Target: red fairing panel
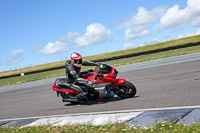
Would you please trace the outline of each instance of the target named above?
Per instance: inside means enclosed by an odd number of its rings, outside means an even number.
[[[64,92],[68,92],[76,95],[78,92],[79,91],[73,90],[60,89],[58,88],[53,84],[52,89],[54,90],[52,91]]]
[[[90,75],[90,73],[89,73],[82,75],[82,77],[80,78],[88,79]]]
[[[117,81],[113,83],[114,86],[118,86],[126,82],[126,80],[124,79],[118,79]]]
[[[117,82],[115,81],[117,80],[112,77],[108,77],[104,76],[103,80],[99,80],[98,83],[104,83]]]
[[[56,89],[55,84],[57,80],[56,79],[52,87],[53,91],[56,91],[57,87]]]
[[[102,80],[98,79],[97,78],[96,83],[105,83],[116,82],[116,77],[118,73],[118,71],[114,68],[112,68],[112,72],[108,74],[104,74],[100,73],[100,75],[103,75],[103,79]],[[82,77],[87,80],[91,80],[90,81],[95,79],[97,72],[91,72],[91,75]]]

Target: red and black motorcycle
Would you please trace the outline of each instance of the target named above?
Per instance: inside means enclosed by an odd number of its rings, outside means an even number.
[[[116,79],[118,72],[115,68],[110,66],[106,64],[100,63],[100,65],[98,66],[93,70],[86,71],[82,76],[82,78],[83,78],[90,81],[94,80],[95,82],[93,90],[92,88],[88,89],[87,100],[92,101],[98,101],[114,97],[115,94],[120,97],[125,98],[130,98],[135,96],[136,92],[136,88],[131,82],[127,81],[124,79]],[[71,89],[69,84],[67,83],[67,79],[65,78],[57,78],[52,87],[54,92],[55,91],[56,91],[58,96],[60,95],[62,97],[62,101],[64,102],[79,103],[81,102],[76,98],[76,96],[79,92],[77,90]]]

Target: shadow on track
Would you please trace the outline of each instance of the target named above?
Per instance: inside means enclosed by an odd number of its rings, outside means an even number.
[[[75,103],[68,103],[63,106],[70,106],[83,105],[88,105],[89,106],[95,104],[104,104],[108,102],[114,102],[123,100],[127,100],[126,99],[119,97],[115,97],[113,98],[107,99],[100,101],[87,101],[87,102],[83,104]],[[137,98],[140,96],[135,96],[132,98]],[[130,99],[129,97],[128,99]]]

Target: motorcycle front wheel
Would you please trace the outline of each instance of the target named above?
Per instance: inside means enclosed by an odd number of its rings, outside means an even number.
[[[126,98],[130,98],[135,96],[136,92],[136,88],[131,82],[127,81],[125,83],[118,86],[119,89],[116,90],[116,89],[113,90],[117,96],[118,95],[119,97]]]

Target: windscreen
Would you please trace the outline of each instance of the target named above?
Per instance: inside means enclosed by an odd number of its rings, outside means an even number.
[[[99,73],[108,74],[112,72],[112,67],[106,64],[100,64],[98,67],[97,65],[94,71],[98,71]]]

